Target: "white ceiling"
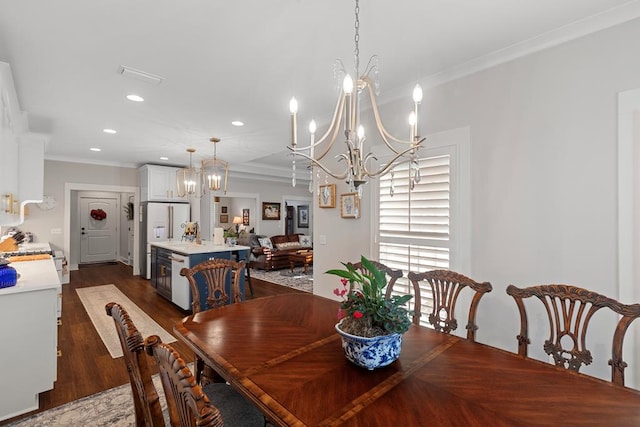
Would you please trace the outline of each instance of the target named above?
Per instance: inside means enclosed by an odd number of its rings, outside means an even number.
[[[30,130],[50,135],[46,158],[128,166],[162,162],[160,156],[170,157],[166,164],[188,164],[187,147],[196,147],[195,161],[212,155],[211,136],[222,138],[217,155],[231,163],[231,168],[289,165],[286,147],[290,139],[288,101],[295,94],[300,104],[300,128],[313,117],[322,124],[334,107],[336,92],[332,66],[337,58],[353,68],[354,3],[343,0],[247,0],[243,1],[185,0],[133,0],[86,1],[0,0],[0,60],[11,64],[21,109],[29,113]],[[420,81],[424,86],[529,52],[639,16],[638,0],[362,0],[360,18],[360,58],[364,64],[373,53],[380,57],[381,98]],[[122,65],[163,77],[163,83],[154,85],[118,74]],[[124,99],[127,93],[139,93],[146,101],[138,105]],[[231,125],[231,120],[242,120],[246,126],[239,128]],[[103,134],[104,127],[118,130],[116,135]],[[89,151],[90,146],[103,149],[98,153]]]

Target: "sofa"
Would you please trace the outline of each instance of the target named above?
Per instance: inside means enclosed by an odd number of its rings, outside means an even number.
[[[313,249],[310,237],[299,233],[286,235],[277,235],[270,237],[247,233],[239,237],[238,244],[251,247],[249,258],[249,267],[267,270],[275,270],[290,267],[289,254],[301,251],[308,251]]]

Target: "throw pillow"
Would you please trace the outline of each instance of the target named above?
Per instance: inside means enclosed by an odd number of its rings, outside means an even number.
[[[296,248],[300,247],[300,243],[296,241],[297,242],[289,242],[277,243],[276,246],[277,249],[287,249]]]
[[[261,247],[266,247],[270,249],[273,249],[273,246],[271,240],[267,237],[263,238],[259,238],[258,240]]]
[[[311,236],[305,235],[300,235],[299,238],[299,242],[301,246],[310,247],[312,246],[312,243]]]

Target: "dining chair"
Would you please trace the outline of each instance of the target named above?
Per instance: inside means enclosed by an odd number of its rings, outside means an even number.
[[[186,277],[189,283],[193,299],[192,306],[193,315],[203,310],[220,307],[229,304],[230,299],[228,294],[226,285],[231,274],[230,284],[231,284],[230,290],[233,296],[233,302],[236,303],[242,301],[242,297],[239,285],[239,280],[245,269],[245,262],[220,259],[212,259],[200,263],[191,268],[181,268],[180,275]],[[196,355],[195,360],[195,373],[197,384],[205,385],[211,382],[216,381],[220,378],[215,371],[210,367],[205,365],[204,361],[200,357]],[[200,294],[197,283],[199,277],[203,277],[207,287],[206,307],[202,308]]]
[[[519,310],[521,322],[520,333],[517,337],[519,355],[527,357],[530,340],[528,333],[528,322],[524,299],[535,296],[544,304],[551,332],[543,347],[544,351],[553,358],[555,365],[578,373],[582,365],[588,365],[592,363],[593,358],[586,346],[586,335],[593,315],[602,308],[608,308],[622,317],[618,320],[612,343],[612,356],[608,363],[611,367],[611,381],[615,384],[624,386],[624,370],[628,364],[622,360],[622,352],[624,337],[629,325],[640,316],[640,304],[626,305],[606,296],[579,287],[562,284],[551,284],[520,288],[510,284],[505,291],[513,297]]]
[[[197,275],[201,275],[206,282],[208,294],[206,299],[207,309],[214,308],[229,304],[229,295],[226,289],[227,279],[231,274],[231,286],[230,291],[232,294],[233,302],[238,302],[242,301],[242,296],[239,284],[241,275],[244,274],[245,265],[244,261],[235,261],[223,259],[212,259],[200,263],[191,268],[181,268],[180,275],[187,278],[191,289],[193,301],[192,304],[192,310],[194,314],[202,310],[200,298],[200,294],[197,283]]]
[[[202,387],[196,383],[195,378],[178,352],[171,346],[162,342],[159,336],[153,335],[145,339],[144,344],[147,353],[154,358],[157,363],[163,388],[165,393],[170,422],[173,427],[212,426],[238,426],[249,427],[258,426],[263,427],[267,424],[265,417],[251,402],[247,400],[228,384],[224,383],[215,383]]]
[[[377,269],[386,273],[387,277],[387,283],[385,295],[386,299],[391,297],[393,287],[397,280],[403,276],[402,270],[398,269],[393,269],[377,261],[370,260],[371,262]],[[366,272],[361,262],[357,262],[355,263],[350,263],[354,268],[360,270],[360,272]]]
[[[389,299],[392,295],[393,289],[396,283],[403,275],[403,271],[400,269],[393,269],[377,261],[370,260],[379,271],[384,271],[387,277],[387,282],[385,294],[385,298]],[[420,290],[414,283],[410,282],[414,289],[413,308],[412,321],[414,324],[419,325],[419,320],[421,315],[420,311],[421,307],[420,298],[421,300]],[[366,269],[363,267],[362,262],[357,262],[355,263],[350,263],[353,267],[359,270],[363,273],[366,273]]]
[[[409,272],[407,276],[412,283],[416,293],[415,314],[419,317],[421,313],[421,304],[420,291],[422,282],[427,282],[431,290],[433,301],[432,311],[428,318],[428,322],[433,326],[436,331],[443,332],[448,334],[457,329],[458,324],[455,314],[455,310],[459,295],[464,288],[470,288],[474,293],[470,305],[466,327],[467,333],[467,340],[475,342],[477,327],[475,319],[478,304],[485,293],[491,292],[493,286],[488,282],[478,282],[468,277],[456,272],[448,270],[432,270],[423,273]]]
[[[164,427],[164,420],[158,395],[152,381],[151,369],[148,363],[148,357],[145,353],[144,342],[140,333],[134,325],[125,309],[120,305],[114,302],[109,302],[105,307],[107,314],[113,318],[123,352],[123,356],[130,380],[135,409],[136,427]]]

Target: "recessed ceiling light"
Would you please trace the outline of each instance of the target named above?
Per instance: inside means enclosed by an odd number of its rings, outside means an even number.
[[[107,128],[105,129],[103,129],[104,134],[105,133],[112,134],[116,134],[117,132],[116,130]]]
[[[95,152],[99,152],[102,150],[99,148],[93,147],[91,148],[90,149],[90,150]]]
[[[244,126],[244,123],[242,121],[234,120],[236,121],[232,121],[232,125],[240,127],[240,126]]]
[[[160,160],[167,161],[165,160],[170,160],[168,159],[170,158],[164,156],[160,157]]]
[[[130,94],[126,96],[127,99],[134,102],[142,102],[145,100],[141,96],[133,94]]]

